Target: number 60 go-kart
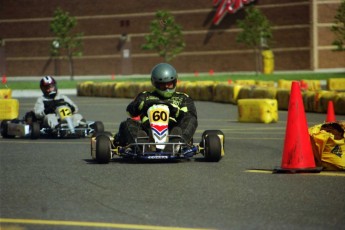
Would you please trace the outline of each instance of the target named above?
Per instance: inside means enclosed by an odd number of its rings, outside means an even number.
[[[43,119],[37,119],[35,115],[32,111],[26,113],[22,120],[17,119],[9,120],[3,120],[1,123],[1,135],[5,138],[25,137],[29,137],[32,139],[36,139],[41,137],[62,138],[76,138],[85,137],[98,132],[104,132],[104,124],[100,121],[87,121],[83,120],[79,122],[78,126],[74,127],[72,120],[72,113],[71,108],[67,105],[61,105],[56,108],[55,113],[59,119],[58,118],[59,123],[56,128],[52,128],[43,124]]]
[[[129,159],[146,160],[169,160],[188,159],[200,153],[204,156],[205,161],[214,162],[219,162],[224,155],[224,135],[222,131],[218,130],[207,130],[203,132],[200,143],[198,144],[181,142],[175,143],[169,143],[169,138],[176,137],[181,137],[176,135],[169,135],[168,125],[170,109],[168,104],[156,104],[148,108],[147,112],[149,119],[151,129],[150,136],[142,137],[137,138],[134,143],[131,143],[125,146],[117,146],[114,142],[114,138],[110,132],[99,133],[91,138],[91,153],[92,159],[101,164],[105,164],[118,157]],[[172,148],[164,148],[169,145]]]

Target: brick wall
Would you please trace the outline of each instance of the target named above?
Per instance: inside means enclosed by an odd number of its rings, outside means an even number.
[[[163,61],[155,52],[144,51],[140,48],[144,41],[144,35],[149,33],[149,25],[156,11],[161,9],[168,10],[175,16],[175,20],[182,26],[185,40],[187,45],[183,53],[171,62],[179,72],[208,72],[211,68],[216,72],[255,71],[255,64],[253,51],[241,44],[236,43],[236,36],[239,31],[236,27],[236,20],[244,18],[244,11],[240,10],[235,14],[227,14],[218,26],[214,26],[212,22],[216,8],[212,6],[213,0],[191,0],[187,1],[165,0],[158,1],[154,0],[139,1],[135,0],[77,0],[73,1],[65,0],[15,0],[3,0],[0,9],[0,36],[5,40],[6,70],[7,76],[36,76],[49,74],[58,75],[69,75],[68,64],[66,60],[52,61],[49,55],[49,48],[53,38],[49,30],[49,26],[54,10],[59,7],[76,17],[78,21],[77,32],[84,32],[84,55],[80,58],[75,58],[75,75],[90,75],[148,74],[154,64]],[[266,16],[273,24],[274,43],[272,47],[275,57],[275,70],[308,70],[324,68],[340,68],[344,66],[338,53],[332,52],[330,45],[333,38],[328,30],[340,1],[323,1],[317,4],[318,14],[318,27],[313,26],[312,19],[314,15],[312,1],[304,0],[274,0],[261,0],[254,3]],[[131,48],[131,59],[123,60],[120,36],[126,32],[131,40],[125,45]],[[317,27],[318,41],[313,40],[313,31]],[[313,48],[313,43],[317,43],[319,48]],[[128,21],[129,26],[123,26]]]

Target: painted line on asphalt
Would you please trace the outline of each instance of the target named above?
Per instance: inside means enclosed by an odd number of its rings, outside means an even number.
[[[308,175],[325,176],[332,176],[345,177],[345,172],[327,171],[323,171],[319,173],[286,173],[289,174],[301,174]],[[254,173],[275,174],[273,172],[273,170],[265,169],[253,169],[249,170],[245,170],[245,172]]]
[[[111,223],[95,222],[90,222],[70,221],[48,220],[23,219],[0,218],[0,223],[22,224],[41,225],[45,225],[66,226],[89,227],[105,228],[124,229],[150,230],[210,230],[212,229],[200,228],[194,228],[172,227],[160,226],[146,225],[124,224]]]

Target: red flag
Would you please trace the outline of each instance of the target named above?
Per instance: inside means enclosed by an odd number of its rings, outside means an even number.
[[[6,84],[7,82],[7,80],[6,75],[3,75],[2,78],[2,84]]]

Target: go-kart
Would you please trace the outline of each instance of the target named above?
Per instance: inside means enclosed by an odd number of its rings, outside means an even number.
[[[3,138],[28,137],[32,139],[37,139],[41,137],[60,138],[77,138],[89,136],[94,135],[98,132],[104,132],[104,124],[100,121],[87,121],[83,119],[79,123],[76,127],[73,125],[72,118],[72,112],[71,108],[67,105],[59,105],[55,110],[56,115],[59,117],[59,124],[54,128],[44,125],[42,119],[37,119],[33,111],[30,111],[26,113],[23,119],[3,120],[1,123],[1,134]]]
[[[190,142],[185,142],[181,141],[174,143],[169,142],[169,138],[178,138],[182,140],[181,136],[175,135],[170,135],[168,127],[170,110],[168,105],[161,102],[151,106],[147,110],[151,131],[149,136],[140,136],[136,138],[135,142],[124,146],[117,145],[111,132],[98,133],[98,134],[91,137],[91,155],[92,159],[101,164],[105,164],[118,157],[127,159],[144,160],[173,160],[188,159],[198,154],[202,154],[205,161],[214,162],[219,162],[224,155],[224,135],[222,131],[218,130],[207,130],[203,132],[200,143],[194,144],[192,139]]]

